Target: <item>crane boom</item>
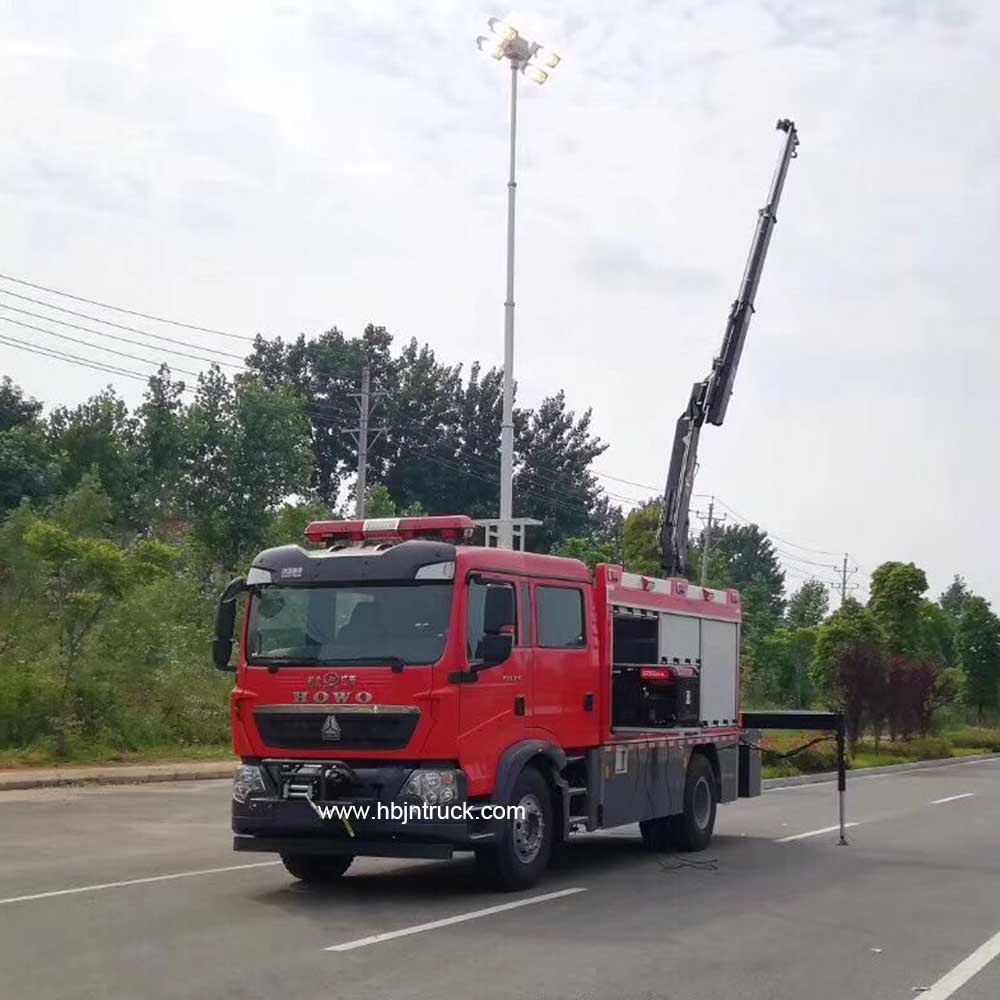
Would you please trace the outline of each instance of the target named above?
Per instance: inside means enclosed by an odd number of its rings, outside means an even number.
[[[717,426],[723,424],[754,307],[754,302],[773,229],[777,221],[776,214],[790,161],[797,156],[798,136],[794,123],[789,119],[781,119],[776,125],[785,135],[777,166],[774,173],[766,205],[761,209],[737,298],[730,309],[720,353],[713,361],[711,372],[706,379],[694,384],[687,407],[677,422],[664,496],[664,507],[660,525],[659,545],[661,564],[666,576],[684,576],[687,571],[689,511],[701,428],[706,421]]]

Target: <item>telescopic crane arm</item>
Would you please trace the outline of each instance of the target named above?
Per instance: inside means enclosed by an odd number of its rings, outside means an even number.
[[[713,361],[711,373],[705,380],[695,383],[686,409],[677,422],[664,496],[664,509],[660,524],[659,548],[662,568],[667,576],[683,576],[687,574],[689,514],[701,427],[706,421],[717,426],[723,424],[754,307],[754,301],[773,229],[777,221],[776,214],[790,161],[797,156],[798,137],[794,122],[783,118],[776,124],[785,136],[766,205],[761,209],[738,295],[730,310],[720,353]]]

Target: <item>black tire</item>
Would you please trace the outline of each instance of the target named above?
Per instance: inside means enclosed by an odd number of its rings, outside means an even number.
[[[551,857],[554,838],[554,813],[549,785],[536,768],[528,767],[523,770],[516,780],[508,805],[525,807],[527,816],[522,820],[509,818],[504,821],[498,841],[494,845],[476,851],[477,863],[482,874],[493,887],[502,891],[514,891],[529,888],[536,883],[548,865]]]
[[[342,855],[281,854],[281,859],[287,871],[296,878],[304,882],[321,884],[335,882],[347,871],[354,859],[351,855]]]
[[[671,833],[671,823],[669,817],[651,819],[646,821],[640,821],[639,826],[644,846],[649,850],[657,853],[669,850],[673,845]]]
[[[684,813],[669,818],[670,841],[677,850],[688,852],[701,851],[709,845],[713,833],[717,807],[717,797],[715,773],[710,762],[703,754],[695,753],[690,758],[686,776],[684,795]]]

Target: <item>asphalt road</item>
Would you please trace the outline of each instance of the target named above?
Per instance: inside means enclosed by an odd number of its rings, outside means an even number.
[[[907,998],[996,1000],[1000,993],[1000,845],[1000,760],[851,779],[849,795],[850,847],[837,846],[835,832],[812,834],[837,822],[833,785],[798,786],[721,808],[715,842],[703,855],[650,855],[642,850],[634,828],[574,840],[543,883],[528,893],[502,896],[482,889],[469,862],[359,861],[335,887],[321,889],[296,883],[266,855],[233,855],[228,846],[228,782],[211,781],[126,787],[7,792],[0,795],[0,998],[172,998],[488,998],[656,1000],[903,1000]]]

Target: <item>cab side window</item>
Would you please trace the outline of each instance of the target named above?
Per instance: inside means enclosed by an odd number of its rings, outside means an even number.
[[[583,648],[587,645],[584,627],[584,600],[582,591],[573,588],[538,586],[535,591],[538,620],[538,646],[549,648]]]
[[[471,580],[468,587],[467,622],[467,655],[469,662],[474,662],[482,659],[481,650],[481,641],[484,634],[486,595],[491,588],[505,587],[513,592],[515,587],[511,583]],[[515,636],[520,635],[520,621],[515,626]],[[520,640],[515,638],[515,643],[520,644]],[[519,617],[515,610],[515,618]]]

